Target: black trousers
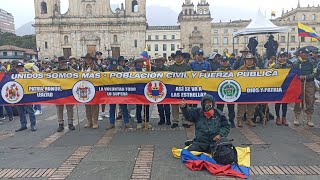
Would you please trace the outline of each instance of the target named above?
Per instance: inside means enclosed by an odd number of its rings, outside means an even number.
[[[189,151],[193,151],[204,152],[210,154],[211,152],[210,146],[209,144],[207,145],[203,143],[201,143],[193,142],[188,148],[187,150]]]
[[[278,117],[280,117],[280,108],[282,104],[282,117],[286,117],[287,113],[287,104],[285,103],[281,104],[275,104],[275,109],[277,118]]]
[[[229,121],[232,122],[234,122],[235,116],[235,105],[233,104],[227,104],[228,112]],[[217,107],[217,109],[223,112],[223,111],[225,104],[218,104]]]
[[[157,105],[160,118],[160,122],[165,122],[166,119],[166,122],[171,122],[170,119],[171,114],[170,109],[170,105],[168,104],[159,104]]]
[[[146,111],[144,112],[143,112],[144,116],[143,117],[145,117],[145,113],[146,113],[146,122],[149,122],[149,110],[150,106],[148,105],[136,105],[136,116],[138,123],[142,123],[142,115],[143,106],[147,109],[143,111]]]

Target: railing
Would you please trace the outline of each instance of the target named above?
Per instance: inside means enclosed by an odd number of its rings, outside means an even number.
[[[6,56],[0,55],[0,59],[23,59],[26,57],[22,55],[14,56]]]

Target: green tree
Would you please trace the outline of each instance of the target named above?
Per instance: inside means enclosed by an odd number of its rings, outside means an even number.
[[[35,35],[34,35],[16,36],[15,34],[6,32],[1,32],[0,30],[0,46],[5,45],[12,45],[23,48],[34,49],[36,48],[36,40]]]

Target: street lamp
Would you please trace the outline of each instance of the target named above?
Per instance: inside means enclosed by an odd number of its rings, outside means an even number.
[[[36,58],[38,62],[39,59],[39,55],[38,55],[40,51],[40,46],[39,48],[35,48],[34,51],[35,52],[37,53],[37,57]]]

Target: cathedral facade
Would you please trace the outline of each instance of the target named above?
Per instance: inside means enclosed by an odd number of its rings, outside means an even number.
[[[146,16],[146,0],[125,0],[125,4],[121,4],[121,7],[112,12],[109,0],[69,0],[69,10],[64,14],[60,13],[60,0],[35,0],[35,24],[37,43],[38,49],[40,47],[39,58],[44,59],[63,55],[67,57],[71,55],[79,58],[88,52],[93,54],[96,50],[103,52],[105,56],[110,56],[117,57],[121,54],[128,58],[139,56],[139,53],[147,47],[149,55],[152,57],[159,54],[166,58],[179,49],[185,52],[191,53],[199,49],[203,49],[206,55],[216,52],[221,54],[232,53],[238,54],[248,43],[250,36],[233,37],[233,33],[247,26],[251,20],[238,20],[226,22],[212,22],[213,19],[211,15],[209,3],[205,0],[198,0],[195,3],[190,0],[184,0],[182,6],[182,10],[177,18],[178,22],[177,26],[148,26]],[[297,25],[299,21],[304,24],[311,27],[319,33],[320,31],[320,9],[319,5],[315,6],[301,7],[299,1],[297,7],[286,12],[283,10],[281,17],[272,20],[273,23],[279,26],[288,26],[291,28],[289,33],[279,34],[274,34],[275,38],[279,43],[279,50],[288,51],[294,51],[300,46],[312,45],[319,47],[318,43],[310,38],[298,37],[298,29]],[[261,55],[266,51],[263,46],[267,39],[267,35],[256,35],[259,42],[257,49]]]
[[[110,2],[106,0],[69,0],[69,9],[65,14],[61,14],[60,7],[60,0],[34,0],[35,6],[35,26],[37,45],[38,49],[40,49],[39,56],[40,59],[49,59],[55,56],[59,56],[64,55],[65,57],[74,56],[79,58],[88,52],[93,54],[97,51],[107,53],[111,56],[116,57],[122,55],[129,57],[137,56],[141,50],[145,48],[146,30],[147,25],[146,16],[146,0],[125,0],[125,4],[121,4],[121,8],[117,8],[114,13],[111,9]]]

